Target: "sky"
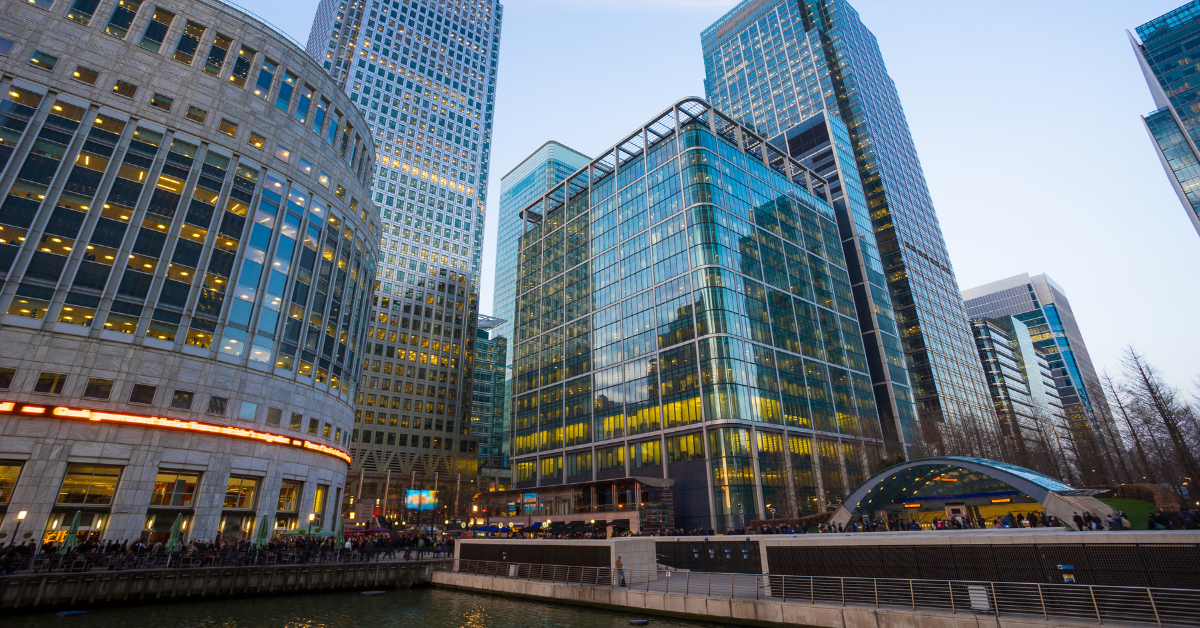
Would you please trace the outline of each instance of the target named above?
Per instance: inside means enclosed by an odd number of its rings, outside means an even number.
[[[1193,313],[1200,311],[1200,239],[1169,183],[1140,118],[1155,108],[1125,32],[1182,4],[1183,0],[1087,0],[1013,4],[932,0],[850,0],[879,41],[890,76],[896,82],[961,288],[972,287],[1021,273],[1046,273],[1065,289],[1097,370],[1117,373],[1125,346],[1132,345],[1177,386],[1192,388],[1200,373]],[[733,0],[510,0],[504,4],[481,285],[481,312],[491,313],[500,178],[549,139],[594,157],[685,96],[704,96],[700,32],[737,3]],[[240,0],[243,5],[302,42],[306,42],[317,0]]]

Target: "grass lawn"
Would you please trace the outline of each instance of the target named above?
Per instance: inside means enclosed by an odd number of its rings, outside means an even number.
[[[1148,519],[1149,515],[1155,512],[1155,506],[1151,503],[1139,500],[1111,498],[1099,498],[1100,501],[1117,510],[1123,511],[1130,523],[1130,527],[1135,530],[1144,530],[1148,529]]]

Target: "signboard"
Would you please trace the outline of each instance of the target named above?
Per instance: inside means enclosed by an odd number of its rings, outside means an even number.
[[[375,507],[373,502],[367,499],[356,501],[354,510],[356,519],[359,521],[368,521],[374,514]]]
[[[405,490],[405,507],[407,510],[428,511],[436,511],[438,506],[437,492],[430,490],[410,490]]]

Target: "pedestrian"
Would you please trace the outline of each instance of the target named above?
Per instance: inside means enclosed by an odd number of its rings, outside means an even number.
[[[1182,506],[1177,516],[1183,528],[1189,530],[1194,530],[1200,528],[1200,522],[1199,522],[1196,514],[1190,511],[1188,507]]]
[[[1078,512],[1074,512],[1072,519],[1075,524],[1078,531],[1085,531],[1087,528],[1085,522],[1083,518]]]
[[[619,582],[619,586],[623,587],[626,586],[626,581],[624,573],[623,566],[622,557],[618,555],[615,565],[618,572]]]

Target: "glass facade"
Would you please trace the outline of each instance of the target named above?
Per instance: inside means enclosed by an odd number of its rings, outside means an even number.
[[[1200,233],[1200,150],[1196,147],[1200,139],[1200,91],[1194,81],[1198,68],[1195,58],[1200,42],[1200,1],[1194,0],[1137,28],[1137,40],[1130,34],[1130,40],[1158,109],[1143,119],[1165,169],[1195,229]]]
[[[1084,482],[1091,483],[1102,481],[1113,467],[1107,458],[1105,433],[1110,433],[1107,423],[1112,420],[1105,396],[1065,292],[1045,274],[1032,277],[1023,274],[962,291],[970,316],[993,318],[1011,316],[1027,326],[1032,343],[1046,358],[1073,435],[1078,465]]]
[[[997,427],[951,264],[896,89],[887,73],[876,39],[846,0],[745,0],[704,31],[702,38],[706,69],[706,93],[713,104],[788,150],[792,157],[828,177],[868,355],[887,440],[911,456],[944,453],[991,455]]]
[[[505,321],[480,314],[476,331],[476,350],[470,431],[479,441],[480,490],[501,490],[512,485],[508,461],[509,430],[504,413],[505,369],[504,364],[508,350],[508,338],[498,333]]]
[[[728,528],[771,515],[808,513],[841,499],[883,455],[883,440],[855,304],[826,181],[702,101],[688,99],[677,104],[526,209],[519,245],[514,359],[512,449],[518,488],[636,476],[672,479],[676,526]],[[791,462],[803,463],[807,486],[797,486]],[[564,455],[568,461],[565,479],[559,473]]]
[[[1024,466],[1066,481],[1077,476],[1075,446],[1046,355],[1035,348],[1029,327],[1014,316],[972,319],[972,329],[993,402],[1000,421],[1006,457]]]
[[[500,2],[367,0],[362,2],[320,1],[306,49],[344,89],[366,118],[376,149],[373,201],[384,222],[380,263],[375,276],[374,306],[361,389],[357,399],[351,477],[363,477],[346,492],[351,498],[388,499],[382,492],[400,487],[388,478],[395,473],[428,489],[440,478],[457,478],[465,488],[475,481],[479,443],[470,430],[479,272],[502,9]],[[400,507],[390,500],[384,509]],[[316,116],[327,115],[316,105]]]

